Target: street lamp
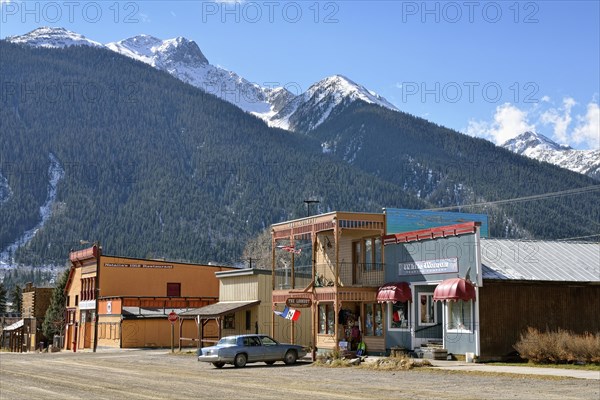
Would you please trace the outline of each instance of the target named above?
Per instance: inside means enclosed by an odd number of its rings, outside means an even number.
[[[318,200],[304,200],[304,204],[305,202],[307,206],[307,217],[311,216],[310,215],[310,205],[314,203],[320,203],[320,201]]]

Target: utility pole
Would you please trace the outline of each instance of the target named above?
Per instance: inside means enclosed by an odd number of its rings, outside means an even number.
[[[307,217],[311,216],[310,215],[310,205],[314,203],[320,203],[320,201],[318,200],[304,200],[304,204],[305,202],[307,206]]]

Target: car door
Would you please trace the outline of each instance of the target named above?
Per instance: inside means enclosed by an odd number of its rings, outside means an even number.
[[[284,356],[282,348],[276,341],[268,336],[261,336],[260,338],[262,343],[262,347],[264,352],[264,357],[265,361],[274,361],[283,360],[283,356]]]
[[[248,362],[252,362],[263,361],[264,357],[264,353],[263,348],[259,339],[255,336],[247,336],[243,337],[243,341],[244,349],[248,357]]]

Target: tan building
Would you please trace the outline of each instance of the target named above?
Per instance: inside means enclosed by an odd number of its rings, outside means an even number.
[[[171,325],[166,317],[172,312],[179,313],[189,309],[215,303],[218,298],[218,282],[214,273],[218,271],[229,270],[229,267],[192,264],[159,260],[153,260],[103,255],[99,246],[70,253],[71,270],[65,291],[67,298],[67,325],[65,333],[65,348],[74,350],[100,346],[121,347],[169,347],[171,343]],[[196,332],[196,326],[191,320],[181,326],[183,336],[191,335]]]
[[[272,293],[272,274],[270,270],[256,269],[238,269],[229,271],[215,272],[216,276],[219,280],[219,302],[208,306],[182,313],[182,317],[199,320],[201,325],[199,335],[203,347],[209,345],[223,336],[238,334],[255,333],[271,334],[277,341],[284,342],[310,343],[311,337],[310,317],[304,318],[298,323],[279,317],[273,320],[273,308],[271,303]],[[292,323],[296,328],[296,338],[292,337]],[[305,312],[310,313],[310,308]]]
[[[21,317],[6,327],[2,323],[2,332],[0,336],[2,344],[2,346],[13,352],[33,351],[39,347],[39,343],[47,341],[42,332],[42,325],[45,318],[46,311],[50,304],[53,288],[35,288],[32,283],[27,283],[22,292]]]
[[[311,303],[310,312],[302,313],[299,321],[292,324],[291,335],[299,344],[308,345],[315,343],[317,348],[325,351],[334,349],[339,342],[349,342],[348,347],[356,346],[358,340],[353,340],[352,331],[355,325],[360,329],[362,339],[371,353],[384,352],[383,307],[377,300],[378,289],[384,278],[383,244],[381,238],[386,232],[385,214],[332,212],[325,214],[304,218],[272,225],[272,266],[273,308],[281,310],[286,304]],[[305,318],[312,327],[310,337],[300,336],[294,330],[296,325],[305,323]]]

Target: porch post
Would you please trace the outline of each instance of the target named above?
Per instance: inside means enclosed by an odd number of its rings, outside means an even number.
[[[338,314],[342,305],[339,302],[338,286],[339,276],[339,243],[340,237],[339,225],[337,219],[335,219],[334,231],[335,245],[335,262],[334,285],[334,309],[335,313],[334,320],[334,341],[335,339],[334,347],[336,350],[339,349],[338,339],[339,321]]]

